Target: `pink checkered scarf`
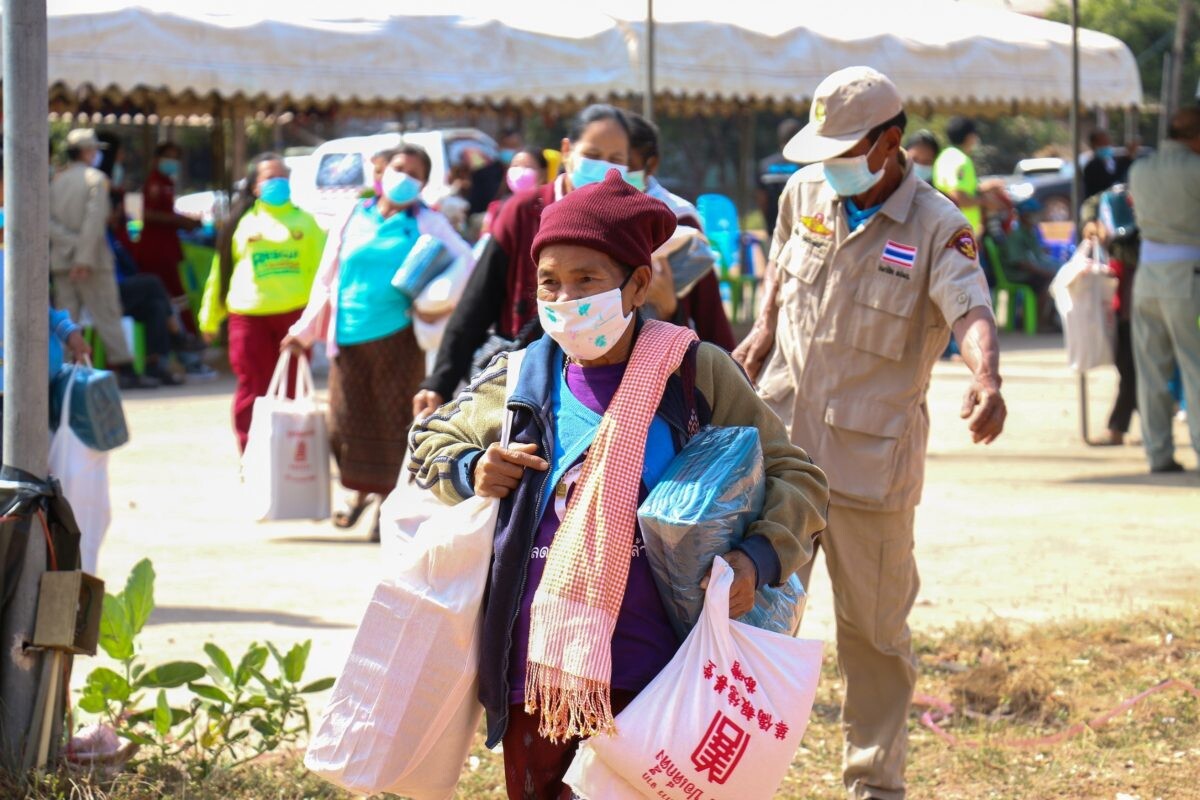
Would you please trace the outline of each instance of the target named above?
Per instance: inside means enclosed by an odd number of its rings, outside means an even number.
[[[620,385],[599,426],[570,505],[552,543],[531,611],[526,689],[526,710],[532,714],[540,710],[539,735],[554,742],[615,731],[610,694],[611,672],[611,644],[628,577],[645,448],[650,425],[670,375],[678,369],[696,334],[689,329],[658,321],[646,321],[638,337]]]

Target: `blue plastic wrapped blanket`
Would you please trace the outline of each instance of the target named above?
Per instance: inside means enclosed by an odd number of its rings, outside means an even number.
[[[454,262],[454,257],[436,237],[428,234],[422,234],[418,238],[392,279],[392,286],[414,301],[428,285]]]
[[[677,455],[640,508],[639,517],[646,549],[663,603],[676,632],[683,638],[692,629],[703,607],[704,595],[699,583],[708,573],[714,558],[729,551],[743,537],[750,524],[760,518],[765,500],[765,473],[757,429],[747,427],[708,427],[696,435]],[[738,621],[791,636],[798,627],[806,598],[802,583],[793,575],[779,587],[765,587],[758,592],[755,607]]]

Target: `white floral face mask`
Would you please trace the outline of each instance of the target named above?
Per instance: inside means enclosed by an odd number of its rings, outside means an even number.
[[[539,317],[543,330],[551,336],[567,355],[577,360],[587,361],[598,359],[612,349],[628,327],[633,318],[633,314],[624,315],[622,299],[622,287],[583,298],[557,302],[538,301]]]

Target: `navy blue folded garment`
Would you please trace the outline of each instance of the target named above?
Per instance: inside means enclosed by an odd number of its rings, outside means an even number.
[[[391,281],[393,287],[414,301],[427,286],[453,263],[454,258],[440,240],[430,234],[421,234],[416,241]]]

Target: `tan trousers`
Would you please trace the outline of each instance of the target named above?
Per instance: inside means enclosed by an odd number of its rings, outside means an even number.
[[[828,527],[819,540],[819,550],[823,551],[833,590],[837,629],[838,665],[844,681],[843,726],[845,741],[843,776],[849,799],[901,800],[904,796],[908,714],[917,674],[907,619],[918,592],[919,579],[913,552],[914,511],[875,512],[830,505]],[[807,586],[813,566],[812,560],[797,574]]]
[[[132,360],[122,326],[123,312],[115,275],[112,271],[93,271],[85,280],[73,283],[65,273],[56,274],[54,282],[55,305],[58,309],[68,311],[74,321],[79,322],[81,309],[86,308],[91,316],[95,330],[103,343],[109,368],[128,364]]]

